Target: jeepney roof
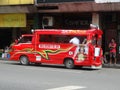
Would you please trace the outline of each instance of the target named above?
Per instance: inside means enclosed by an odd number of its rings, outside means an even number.
[[[55,29],[37,29],[33,32],[39,34],[49,34],[62,35],[82,35],[95,34],[99,34],[99,35],[103,34],[102,30],[96,29],[80,30],[69,30]]]
[[[33,36],[33,34],[23,34],[22,37],[25,36]]]

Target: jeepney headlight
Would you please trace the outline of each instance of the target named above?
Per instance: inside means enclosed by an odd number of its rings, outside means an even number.
[[[73,51],[69,51],[69,55],[73,55]]]

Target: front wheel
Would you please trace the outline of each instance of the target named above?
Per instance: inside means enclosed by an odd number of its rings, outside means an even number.
[[[65,63],[66,68],[70,69],[74,68],[74,61],[71,59],[66,59],[64,65]]]
[[[29,64],[28,57],[26,56],[21,56],[20,59],[20,63],[23,65],[28,65]]]

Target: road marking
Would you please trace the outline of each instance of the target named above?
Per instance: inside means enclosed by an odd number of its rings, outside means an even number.
[[[61,87],[49,89],[46,90],[74,90],[86,88],[87,87],[79,86],[66,86],[65,87]]]

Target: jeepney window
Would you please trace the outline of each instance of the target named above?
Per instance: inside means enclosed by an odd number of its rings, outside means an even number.
[[[39,43],[40,42],[45,42],[58,43],[69,43],[70,39],[74,37],[77,37],[80,41],[81,45],[82,43],[85,44],[86,42],[86,38],[88,37],[84,36],[79,36],[65,35],[40,35]]]
[[[97,45],[100,46],[102,45],[102,38],[99,38],[97,42]]]
[[[18,42],[19,43],[31,43],[32,39],[32,36],[26,36],[21,38],[20,38]]]
[[[68,37],[64,35],[65,36],[61,35],[40,35],[39,43],[40,42],[48,42],[61,43],[67,43],[69,39],[68,38],[70,37]]]
[[[92,37],[92,43],[93,45],[97,45],[97,35],[96,35]]]
[[[92,44],[94,45],[101,46],[102,42],[102,38],[98,38],[98,35],[96,35],[92,37]]]
[[[54,40],[54,39],[53,35],[40,35],[39,43],[40,42],[53,42]]]

